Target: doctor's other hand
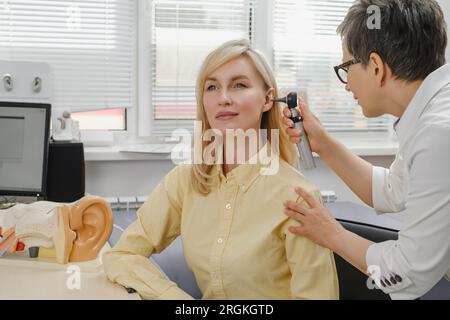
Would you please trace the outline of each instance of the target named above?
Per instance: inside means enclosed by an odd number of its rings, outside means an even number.
[[[327,208],[326,208],[308,192],[298,186],[294,191],[301,197],[302,197],[307,205],[291,201],[284,201],[284,213],[301,224],[297,227],[290,227],[289,231],[295,234],[303,236],[322,246],[333,250],[335,245],[339,240],[339,236],[345,233],[346,231],[343,227],[331,214]]]
[[[303,119],[303,127],[306,132],[311,146],[312,151],[320,155],[322,150],[324,150],[326,145],[330,139],[330,137],[318,118],[312,113],[306,105],[303,99],[299,96],[297,110],[298,110]],[[283,110],[283,122],[287,127],[286,131],[290,138],[290,142],[297,143],[304,137],[304,133],[294,127],[294,122],[290,119],[291,115],[291,111],[287,106]]]

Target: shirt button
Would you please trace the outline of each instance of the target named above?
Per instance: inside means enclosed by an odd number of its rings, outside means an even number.
[[[218,244],[222,244],[223,243],[223,239],[222,238],[218,238],[217,242]]]
[[[227,203],[225,207],[227,210],[230,210],[232,206],[231,205],[230,203]]]
[[[219,279],[219,275],[218,272],[214,272],[212,275],[214,280],[215,278],[216,280]]]
[[[397,282],[395,278],[393,277],[395,276],[391,276],[390,278],[390,282],[394,285],[398,283]]]
[[[395,280],[396,278],[397,282],[402,282],[402,278],[398,275],[395,275]]]

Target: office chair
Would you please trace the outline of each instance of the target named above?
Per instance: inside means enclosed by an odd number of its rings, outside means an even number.
[[[340,294],[340,300],[390,300],[389,296],[379,289],[369,289],[368,284],[368,277],[336,254],[334,253],[339,282]],[[362,237],[375,242],[382,242],[388,240],[397,240],[398,236],[397,231],[393,230],[350,221],[338,220],[344,227],[346,229]],[[371,287],[373,288],[373,281]]]

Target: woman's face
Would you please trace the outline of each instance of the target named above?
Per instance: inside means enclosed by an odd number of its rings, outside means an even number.
[[[224,133],[226,129],[241,129],[245,130],[252,129],[259,130],[263,113],[272,107],[273,89],[266,90],[263,80],[254,66],[252,61],[247,56],[243,56],[228,62],[217,69],[207,77],[203,91],[203,103],[208,120],[212,128],[220,130]]]

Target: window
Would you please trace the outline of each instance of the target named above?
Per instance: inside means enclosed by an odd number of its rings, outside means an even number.
[[[203,1],[153,0],[151,11],[152,18],[151,87],[153,112],[152,119],[152,133],[159,135],[169,135],[176,128],[193,129],[193,120],[196,116],[195,85],[197,74],[203,60],[209,52],[224,42],[232,39],[245,38],[250,39],[252,30],[251,21],[254,0]]]
[[[341,62],[340,39],[335,30],[344,17],[353,0],[232,0],[226,1],[204,0],[80,0],[76,1],[62,0],[0,0],[0,60],[31,61],[47,62],[51,65],[53,117],[65,110],[70,111],[85,123],[91,119],[114,119],[114,123],[98,123],[98,128],[124,128],[126,110],[140,103],[139,109],[128,112],[131,131],[141,136],[156,135],[170,135],[175,128],[191,128],[196,115],[195,83],[199,67],[207,53],[227,40],[246,38],[264,46],[266,54],[273,65],[280,88],[306,88],[310,106],[329,130],[336,132],[345,131],[387,132],[389,122],[387,117],[369,120],[362,116],[360,108],[336,77],[332,67]],[[95,115],[102,110],[123,110],[105,112],[114,118]],[[270,11],[270,20],[263,14]],[[88,127],[97,127],[97,121]]]
[[[387,116],[374,119],[366,119],[351,93],[347,92],[334,73],[333,66],[341,63],[342,56],[340,36],[336,34],[336,29],[354,0],[297,0],[272,0],[267,2],[243,0],[234,0],[225,2],[211,1],[202,1],[152,0],[151,83],[152,134],[168,135],[176,128],[191,128],[196,115],[195,90],[195,82],[199,66],[206,54],[214,48],[227,40],[244,37],[251,38],[254,32],[260,34],[258,42],[270,50],[264,50],[271,60],[280,89],[297,88],[307,92],[309,105],[331,132],[388,132],[390,122]],[[262,12],[260,8],[268,6],[270,12],[272,28],[267,28],[264,23],[256,24],[256,20],[266,19],[256,16]]]
[[[104,109],[106,110],[92,111],[80,112],[72,113],[71,116],[74,120],[79,121],[80,130],[126,130],[126,109]]]
[[[10,1],[0,1],[0,59],[10,61],[37,61],[50,63],[52,82],[52,113],[54,118],[64,110],[75,112],[106,109],[129,108],[135,106],[136,68],[136,0],[84,0],[74,1],[62,0],[56,1],[32,0]],[[125,119],[125,112],[116,115]],[[104,126],[99,121],[100,127]]]
[[[310,108],[320,119],[327,129],[333,132],[370,132],[388,131],[389,120],[387,116],[369,120],[363,116],[361,109],[353,98],[352,94],[346,91],[344,86],[337,78],[332,66],[342,63],[341,41],[340,36],[336,34],[337,27],[344,18],[354,0],[274,0],[273,7],[274,13],[273,38],[274,66],[279,88],[298,88],[306,91]]]

